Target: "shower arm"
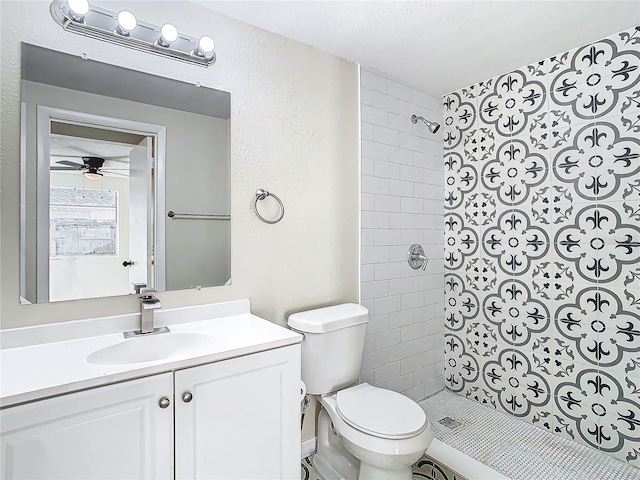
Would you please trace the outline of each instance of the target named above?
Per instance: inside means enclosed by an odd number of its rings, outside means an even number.
[[[416,124],[418,120],[422,121],[427,127],[430,132],[434,134],[437,132],[441,125],[436,122],[432,121],[430,121],[421,116],[417,116],[415,114],[411,116],[411,120],[413,124]]]

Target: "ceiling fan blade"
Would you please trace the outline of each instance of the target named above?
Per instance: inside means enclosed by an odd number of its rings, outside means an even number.
[[[87,154],[74,154],[70,153],[66,154],[57,154],[53,153],[49,156],[53,157],[74,158],[82,158],[88,156]],[[106,156],[100,157],[106,159],[104,160],[109,160],[118,161],[118,159],[129,159],[129,156],[125,155],[120,155],[122,156]]]
[[[114,172],[102,170],[100,171],[103,172],[109,175],[112,175],[126,177],[128,178],[130,176],[127,174],[125,174]]]
[[[128,171],[131,169],[127,168],[113,168],[109,167],[107,168],[101,168],[100,171],[108,172],[113,171]]]
[[[86,152],[88,153],[81,153],[75,154],[71,153],[65,154],[51,154],[50,157],[69,158],[76,158],[81,159],[84,157],[93,156],[97,156],[92,153]],[[101,156],[104,160],[121,163],[129,163],[129,155],[118,155],[114,156]],[[85,149],[74,148],[74,150],[82,152]]]
[[[52,171],[76,171],[80,170],[78,168],[70,167],[61,167],[51,166],[50,169]]]
[[[120,163],[126,163],[126,164],[130,163],[129,156],[115,156],[111,157],[103,157],[108,161]]]
[[[69,166],[71,167],[75,167],[76,169],[80,169],[85,168],[85,165],[79,163],[66,160],[60,160],[62,161],[57,161],[56,163]]]

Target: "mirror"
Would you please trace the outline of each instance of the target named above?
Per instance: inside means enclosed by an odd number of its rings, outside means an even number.
[[[20,294],[22,303],[39,303],[130,294],[142,285],[161,291],[230,284],[230,94],[29,45],[22,43],[21,98],[21,187]]]

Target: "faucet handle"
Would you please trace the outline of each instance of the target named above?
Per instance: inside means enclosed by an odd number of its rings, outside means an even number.
[[[158,291],[151,287],[143,287],[142,289],[141,287],[139,294],[139,298],[143,300],[148,299],[154,298],[154,293],[158,293],[156,292]]]
[[[142,289],[147,287],[147,284],[145,283],[134,283],[132,284],[136,295],[138,295],[140,294]]]

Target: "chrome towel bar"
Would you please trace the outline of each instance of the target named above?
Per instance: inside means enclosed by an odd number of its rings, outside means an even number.
[[[171,210],[167,212],[167,216],[172,219],[191,219],[214,220],[230,220],[231,216],[228,214],[211,214],[189,213],[177,213]]]

